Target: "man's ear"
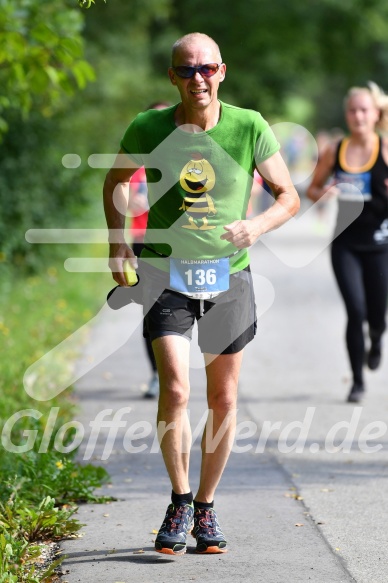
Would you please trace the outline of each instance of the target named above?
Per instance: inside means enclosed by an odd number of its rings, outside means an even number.
[[[220,82],[221,82],[225,79],[226,73],[226,65],[223,63],[220,67],[219,72],[220,70]]]
[[[169,67],[168,72],[169,77],[172,84],[175,85],[176,85],[175,73],[174,72],[172,68],[173,67]]]

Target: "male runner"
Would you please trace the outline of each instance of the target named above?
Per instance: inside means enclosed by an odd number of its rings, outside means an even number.
[[[155,542],[156,551],[169,554],[183,554],[186,550],[186,536],[192,527],[196,541],[196,551],[200,553],[221,553],[226,551],[226,539],[220,528],[213,505],[214,495],[228,458],[234,438],[238,379],[244,347],[254,336],[256,329],[254,297],[247,249],[263,234],[282,225],[299,210],[299,200],[273,134],[259,113],[228,105],[218,100],[218,87],[225,77],[226,69],[215,41],[202,33],[192,33],[180,38],[173,46],[169,79],[179,92],[181,101],[176,105],[161,111],[149,111],[139,114],[126,131],[116,163],[107,175],[104,187],[104,201],[107,223],[110,230],[110,264],[115,282],[126,287],[122,262],[128,258],[135,268],[138,262],[123,236],[125,217],[120,212],[128,183],[136,168],[145,165],[147,174],[150,212],[138,271],[143,288],[145,332],[151,339],[160,378],[160,391],[157,421],[162,453],[172,486],[171,502]],[[199,344],[205,359],[209,415],[202,441],[202,460],[198,492],[194,498],[188,479],[191,433],[186,411],[189,397],[189,342],[194,321],[198,322]],[[273,206],[248,221],[245,217],[255,168],[272,189],[275,200]],[[211,442],[221,427],[219,443]],[[162,435],[162,427],[170,428]],[[123,165],[123,158],[131,161]]]

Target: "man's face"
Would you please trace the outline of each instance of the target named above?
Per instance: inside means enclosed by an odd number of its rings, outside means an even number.
[[[204,109],[213,102],[217,100],[218,88],[220,83],[225,77],[226,66],[222,64],[217,72],[211,77],[204,77],[197,71],[193,77],[189,78],[180,78],[170,67],[169,71],[169,76],[173,85],[177,86],[183,104],[192,109]],[[192,66],[199,66],[211,63],[221,64],[220,56],[215,46],[211,43],[195,41],[181,47],[175,55],[173,66],[183,65]]]

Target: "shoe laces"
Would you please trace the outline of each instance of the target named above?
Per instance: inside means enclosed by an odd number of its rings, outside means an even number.
[[[204,530],[210,535],[215,535],[217,532],[218,524],[217,519],[215,513],[212,509],[200,509],[197,511],[200,516],[197,518],[199,527]]]
[[[179,532],[183,527],[188,511],[186,506],[179,506],[169,505],[166,517],[166,523],[169,527],[168,530],[172,532]]]

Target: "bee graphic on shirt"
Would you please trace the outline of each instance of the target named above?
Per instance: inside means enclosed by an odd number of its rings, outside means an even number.
[[[195,155],[183,168],[180,175],[180,184],[187,193],[184,198],[181,206],[179,210],[184,210],[188,218],[189,224],[182,225],[183,228],[197,230],[209,230],[217,227],[214,225],[209,225],[207,217],[213,217],[217,212],[213,199],[209,193],[215,186],[215,173],[210,163],[199,154]],[[202,221],[202,225],[198,226],[198,221]]]

